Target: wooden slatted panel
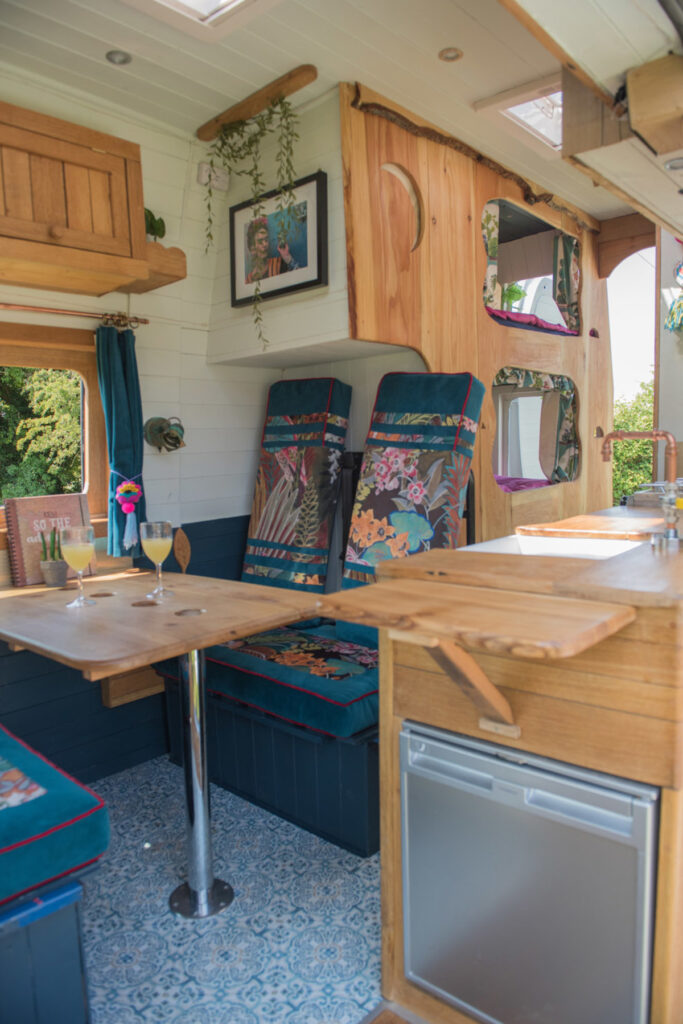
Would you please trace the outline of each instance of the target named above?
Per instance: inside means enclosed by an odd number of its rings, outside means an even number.
[[[5,166],[5,214],[2,224],[2,233],[8,236],[126,257],[131,254],[126,162],[120,157],[6,125],[0,123],[0,143],[5,145],[4,153],[13,152],[9,168]],[[67,214],[70,203],[75,205],[75,220],[73,225]],[[68,200],[66,194],[65,167],[70,167]],[[75,197],[84,184],[87,196]],[[85,216],[85,201],[91,206],[89,217]],[[144,224],[136,226],[138,236],[144,229]],[[142,219],[142,202],[140,194],[140,208],[137,212]]]
[[[5,209],[4,186],[3,160],[2,157],[2,149],[0,149],[0,216],[4,215],[6,211]]]
[[[110,181],[108,175],[91,169],[88,176],[89,182],[93,231],[97,234],[109,235],[113,234],[113,220],[111,204]]]
[[[75,230],[86,232],[92,232],[93,228],[90,197],[89,172],[87,168],[66,163],[64,169],[67,215],[67,222],[69,227]]]
[[[649,784],[675,786],[681,784],[680,769],[676,755],[681,728],[679,722],[644,716],[513,689],[502,685],[499,690],[509,703],[521,734],[518,739],[496,734],[495,741],[502,745],[577,764],[596,770],[638,779]],[[394,691],[395,697],[394,711],[398,717],[426,720],[440,727],[490,741],[493,735],[479,726],[480,712],[445,673],[405,669],[397,660],[404,661],[399,644],[396,655]]]
[[[40,156],[30,155],[30,177],[34,219],[52,225],[66,225],[67,221],[63,169],[63,164],[55,160]]]
[[[30,170],[28,153],[10,147],[2,146],[2,155],[4,183],[5,211],[7,216],[29,220],[33,220],[33,208],[30,191],[27,187],[27,183],[30,179]]]
[[[474,656],[492,684],[525,694],[533,694],[560,700],[568,700],[592,707],[617,710],[626,714],[641,715],[673,722],[683,720],[683,702],[681,691],[670,681],[634,678],[626,678],[612,666],[611,674],[589,670],[577,665],[574,658],[548,664],[539,664],[476,652]],[[433,672],[437,669],[430,649],[410,644],[400,644],[400,663],[415,674],[416,681],[420,672]],[[655,645],[648,650],[641,646],[639,652],[629,652],[629,657],[646,660]],[[669,658],[673,662],[677,655],[669,647]]]

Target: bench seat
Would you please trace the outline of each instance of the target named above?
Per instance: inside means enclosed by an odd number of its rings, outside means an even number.
[[[0,725],[0,906],[36,888],[73,874],[96,861],[106,850],[109,838],[108,812],[101,798],[54,765]]]

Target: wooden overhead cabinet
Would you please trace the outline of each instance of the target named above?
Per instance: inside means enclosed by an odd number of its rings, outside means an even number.
[[[145,281],[149,278],[139,146],[121,139],[5,103],[0,103],[0,282],[98,296],[134,282]]]

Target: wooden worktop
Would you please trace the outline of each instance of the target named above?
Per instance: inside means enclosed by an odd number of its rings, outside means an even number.
[[[462,549],[454,550],[436,550],[382,563],[376,567],[379,580],[402,579],[423,580],[464,586],[492,588],[498,590],[563,596],[594,601],[634,605],[638,607],[673,607],[683,600],[683,544],[666,545],[662,550],[656,550],[647,542],[638,547],[610,558],[598,559],[509,554]]]
[[[580,515],[549,523],[523,525],[516,528],[516,533],[524,535],[606,539],[643,540],[649,538],[652,533],[662,531],[665,525],[663,516],[650,509],[619,506],[590,514]]]

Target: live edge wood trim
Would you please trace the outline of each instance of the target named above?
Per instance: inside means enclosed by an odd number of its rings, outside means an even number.
[[[97,377],[94,337],[92,330],[40,326],[0,321],[0,365],[33,367],[74,370],[82,377],[85,394],[83,432],[84,477],[90,515],[97,537],[106,534],[106,523],[109,474],[106,452],[106,430]],[[0,506],[0,549],[7,547],[4,511]]]

